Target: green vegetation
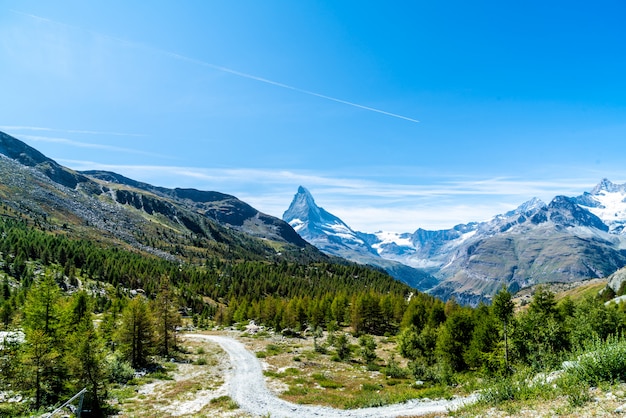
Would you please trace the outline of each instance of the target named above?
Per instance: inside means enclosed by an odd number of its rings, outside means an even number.
[[[364,329],[379,332],[398,328],[401,308],[410,289],[379,271],[354,265],[326,263],[265,262],[210,258],[196,265],[171,261],[119,247],[108,247],[91,240],[72,238],[66,229],[45,227],[13,213],[0,219],[0,328],[21,337],[4,341],[0,353],[0,390],[10,389],[27,399],[23,406],[10,408],[28,411],[45,410],[61,403],[84,387],[89,390],[86,406],[97,415],[107,413],[106,396],[115,385],[136,383],[135,370],[145,369],[153,372],[161,358],[179,357],[173,332],[181,323],[180,311],[190,315],[197,325],[217,324],[228,325],[253,319],[276,329],[290,329],[296,334],[313,324],[323,330],[330,323],[345,325],[365,321]],[[383,301],[390,307],[376,324],[368,323],[369,316],[353,309],[363,299],[375,304]],[[282,348],[269,345],[266,355],[277,355]],[[152,378],[165,378],[166,374],[157,372]],[[200,364],[207,361],[201,357],[196,360]]]
[[[0,327],[14,337],[0,343],[0,389],[20,394],[26,400],[18,405],[0,405],[0,414],[27,415],[48,410],[87,386],[87,407],[100,416],[112,411],[106,399],[113,393],[124,393],[124,385],[144,381],[135,377],[138,370],[150,371],[150,379],[168,378],[159,362],[181,356],[174,332],[181,323],[182,312],[196,327],[246,325],[250,320],[291,337],[312,336],[313,348],[309,351],[292,351],[281,343],[266,345],[256,356],[268,359],[284,355],[300,364],[324,356],[339,367],[358,368],[364,375],[379,372],[380,380],[350,379],[341,373],[306,374],[294,366],[274,375],[290,387],[283,395],[293,401],[347,407],[373,406],[425,396],[450,396],[450,385],[455,385],[455,393],[466,393],[477,388],[476,379],[485,382],[480,404],[507,408],[519,402],[565,396],[570,408],[578,408],[589,401],[589,386],[626,381],[626,342],[620,337],[626,328],[626,314],[623,306],[605,305],[595,296],[557,299],[553,293],[540,286],[525,309],[515,313],[510,293],[501,288],[491,306],[464,307],[451,300],[444,302],[413,290],[377,270],[349,264],[263,260],[250,261],[209,257],[197,264],[168,261],[148,254],[98,244],[94,241],[73,238],[64,230],[48,230],[17,216],[1,216],[0,229]],[[564,361],[574,362],[551,384],[534,378],[561,368]],[[199,348],[195,364],[206,365],[208,361]],[[222,408],[231,408],[227,399],[215,402]],[[391,345],[391,352],[381,352],[382,335],[386,351]]]

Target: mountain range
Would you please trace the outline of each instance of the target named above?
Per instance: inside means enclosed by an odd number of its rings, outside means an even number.
[[[15,212],[47,229],[61,228],[74,235],[136,249],[165,258],[197,261],[211,257],[227,259],[268,260],[329,260],[329,256],[322,253],[302,238],[284,221],[260,212],[234,196],[216,192],[177,188],[173,189],[158,187],[133,180],[112,172],[100,171],[77,172],[62,166],[21,141],[0,131],[0,201]]]
[[[504,214],[497,215],[487,221],[462,224],[446,230],[418,230],[412,233],[365,233],[353,230],[340,219],[316,205],[312,195],[301,186],[283,217],[304,238],[326,253],[336,255],[358,262],[376,265],[386,270],[395,277],[433,295],[446,299],[453,296],[462,303],[474,304],[488,298],[503,286],[513,292],[531,285],[550,282],[570,282],[599,277],[606,277],[626,265],[626,185],[617,185],[604,178],[595,188],[578,197],[557,196],[547,204],[535,198]],[[407,272],[425,275],[422,281],[415,281],[403,275]],[[400,263],[414,270],[393,269],[389,267],[389,262]]]
[[[590,191],[575,197],[557,196],[548,204],[534,199],[505,214],[498,215],[487,221],[461,224],[450,229],[434,231],[419,229],[412,233],[366,233],[355,231],[340,219],[316,205],[312,195],[303,187],[299,188],[282,220],[260,212],[234,196],[214,191],[159,187],[133,180],[116,173],[101,171],[77,172],[61,165],[16,138],[0,132],[0,200],[5,209],[1,213],[16,213],[40,227],[91,239],[115,246],[122,246],[165,258],[200,263],[212,257],[235,260],[294,261],[329,261],[344,263],[350,261],[373,266],[418,289],[444,299],[454,296],[461,303],[475,304],[491,295],[503,285],[512,291],[538,283],[553,282],[572,282],[595,277],[606,277],[626,265],[626,185],[617,185],[605,179]]]

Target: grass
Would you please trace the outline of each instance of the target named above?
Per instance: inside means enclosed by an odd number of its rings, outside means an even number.
[[[462,389],[452,389],[439,385],[416,385],[408,372],[406,360],[397,356],[394,340],[386,337],[377,337],[377,355],[380,359],[381,366],[376,370],[366,364],[356,355],[349,361],[333,361],[334,350],[328,350],[327,354],[315,350],[311,339],[286,339],[277,344],[271,341],[264,342],[256,340],[253,351],[265,353],[264,361],[270,368],[263,373],[267,378],[279,380],[288,389],[279,394],[281,398],[294,403],[322,405],[342,409],[350,409],[391,404],[418,398],[450,398],[454,394],[462,393]],[[383,367],[390,362],[391,368]],[[386,372],[393,376],[388,378]]]
[[[333,380],[328,376],[325,374],[316,373],[311,376],[317,383],[320,386],[325,389],[336,389],[344,387],[342,383]]]
[[[237,403],[229,396],[221,396],[210,400],[210,404],[213,406],[221,409],[230,410],[238,409],[239,407]]]
[[[267,370],[263,372],[265,376],[276,378],[284,378],[290,376],[296,376],[300,375],[300,370],[296,368],[287,368],[282,372],[278,372],[270,370]]]
[[[264,350],[256,352],[256,357],[259,358],[265,358],[271,356],[275,356],[283,353],[285,350],[281,347],[275,344],[268,344],[265,348]]]
[[[198,357],[194,362],[195,365],[206,365],[207,363],[207,359],[204,357]]]

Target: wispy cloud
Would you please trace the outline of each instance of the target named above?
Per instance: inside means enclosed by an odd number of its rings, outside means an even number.
[[[100,33],[47,18],[32,14],[26,13],[16,10],[11,10],[12,12],[40,21],[62,26],[87,33],[118,42],[124,45],[152,52],[178,60],[201,66],[239,77],[248,79],[311,96],[364,110],[407,121],[414,123],[420,123],[417,119],[396,113],[342,99],[332,96],[301,88],[241,71],[218,65],[170,51],[156,47]]]
[[[111,136],[134,137],[146,137],[147,135],[143,134],[118,132],[106,131],[86,130],[64,129],[59,129],[46,127],[30,126],[0,125],[0,130],[7,131],[24,131],[47,132],[67,133],[72,134],[101,135]]]
[[[152,153],[140,150],[114,146],[105,144],[93,143],[78,141],[66,138],[35,135],[20,135],[21,139],[29,140],[37,142],[41,142],[56,143],[75,147],[97,149],[130,154],[142,155],[156,157],[166,157],[160,154]]]
[[[597,182],[596,178],[562,179],[542,181],[511,178],[494,178],[474,179],[446,176],[428,179],[428,184],[417,179],[411,184],[401,184],[381,181],[356,179],[336,176],[332,173],[316,173],[294,170],[237,169],[229,168],[203,168],[179,166],[141,165],[108,165],[88,161],[60,160],[65,164],[77,170],[96,169],[114,171],[134,179],[165,187],[192,187],[223,192],[234,195],[266,213],[280,217],[287,208],[300,184],[310,189],[319,205],[340,217],[355,229],[367,232],[373,232],[381,229],[399,232],[412,232],[418,228],[433,229],[445,229],[460,223],[485,220],[514,208],[535,196],[548,202],[557,195],[578,195],[592,188]]]

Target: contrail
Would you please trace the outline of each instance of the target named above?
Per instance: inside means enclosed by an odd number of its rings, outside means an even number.
[[[63,26],[75,29],[95,35],[117,41],[133,47],[140,48],[171,57],[180,60],[188,62],[240,77],[253,80],[308,95],[373,112],[419,124],[419,120],[379,109],[337,98],[286,84],[232,69],[189,57],[170,51],[108,35],[96,32],[35,15],[11,9],[10,11],[30,18]]]

